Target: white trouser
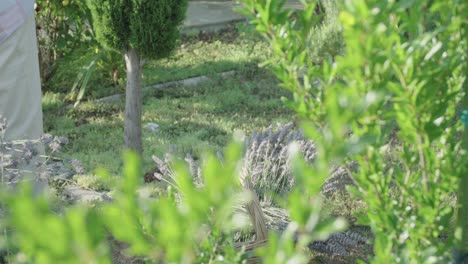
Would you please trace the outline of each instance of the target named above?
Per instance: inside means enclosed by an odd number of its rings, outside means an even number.
[[[4,137],[5,140],[32,139],[38,139],[43,134],[43,128],[41,98],[41,90],[36,31],[34,16],[30,16],[6,41],[0,44],[0,114],[7,119],[8,125]]]
[[[12,156],[22,154],[17,148],[21,148],[21,143],[17,144],[14,142],[24,142],[24,140],[38,140],[43,134],[42,106],[41,97],[41,89],[35,20],[34,16],[30,16],[10,37],[0,44],[0,115],[7,119],[7,127],[2,140],[5,142],[13,142],[13,150],[7,151],[3,150],[3,156]],[[29,162],[20,166],[23,176],[31,175],[38,176],[38,165],[43,159],[38,157]],[[44,152],[42,144],[34,144],[38,155],[43,155]]]

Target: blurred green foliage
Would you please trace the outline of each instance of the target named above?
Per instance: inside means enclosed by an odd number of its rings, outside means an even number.
[[[111,241],[115,240],[128,245],[124,253],[152,263],[205,263],[214,261],[239,263],[248,256],[241,250],[236,250],[232,237],[235,231],[243,228],[247,222],[239,221],[239,212],[234,209],[242,203],[249,203],[251,195],[242,188],[239,166],[241,162],[242,148],[240,142],[233,142],[224,151],[224,160],[220,161],[214,154],[205,157],[202,169],[202,187],[195,185],[185,164],[174,161],[176,165],[175,177],[169,182],[168,189],[157,197],[142,196],[139,191],[142,185],[142,174],[140,160],[136,153],[125,153],[124,161],[123,178],[115,179],[104,170],[99,171],[100,178],[113,184],[112,201],[92,207],[84,207],[80,205],[72,205],[65,207],[52,202],[46,194],[38,195],[33,193],[31,188],[26,181],[16,191],[4,190],[2,200],[5,210],[3,216],[8,220],[2,228],[10,231],[7,237],[10,246],[8,260],[15,263],[21,258],[23,263],[112,263]],[[304,177],[309,172],[304,162],[294,157],[298,180],[305,183],[289,197],[291,215],[299,222],[303,232],[309,232],[310,238],[323,238],[330,232],[344,226],[342,221],[323,222],[318,220],[320,209],[318,195],[321,178]],[[312,206],[307,202],[310,197],[316,197]],[[290,231],[297,231],[294,224]],[[274,263],[281,263],[281,259],[276,259]],[[307,195],[300,194],[307,189]],[[293,243],[292,239],[286,243]]]
[[[282,86],[294,93],[294,98],[284,101],[303,118],[305,131],[318,145],[319,152],[314,175],[327,173],[334,163],[349,160],[359,161],[360,169],[353,177],[358,187],[349,190],[368,205],[368,213],[359,220],[371,227],[375,235],[373,263],[439,263],[447,263],[456,244],[455,230],[452,224],[454,209],[449,203],[457,189],[458,177],[467,173],[457,136],[461,131],[461,124],[456,122],[456,110],[463,94],[462,84],[466,76],[466,43],[461,30],[467,26],[463,16],[463,3],[459,1],[335,1],[320,1],[321,5],[338,8],[341,12],[336,12],[342,25],[345,48],[341,56],[330,56],[320,64],[310,59],[315,50],[312,41],[322,20],[320,15],[314,14],[317,1],[304,1],[304,10],[297,13],[296,19],[289,19],[291,11],[282,9],[283,1],[259,0],[241,0],[245,7],[243,12],[250,15],[259,32],[270,42],[275,55],[266,64],[281,81]],[[391,165],[386,158],[390,152],[396,153],[398,162]],[[288,252],[288,247],[275,249]]]

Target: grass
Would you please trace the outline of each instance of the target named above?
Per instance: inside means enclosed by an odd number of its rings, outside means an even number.
[[[189,89],[182,87],[174,87],[149,93],[144,96],[144,104],[143,125],[150,122],[157,123],[160,127],[159,132],[154,132],[144,129],[143,136],[145,151],[144,157],[147,169],[151,168],[150,156],[154,154],[161,155],[175,148],[178,154],[182,155],[188,152],[198,158],[206,150],[216,151],[222,149],[230,139],[233,132],[239,130],[248,134],[255,130],[260,130],[276,122],[287,122],[293,117],[293,113],[282,104],[280,97],[289,95],[277,86],[277,80],[270,74],[255,67],[240,72],[234,76],[227,79],[216,79]],[[91,171],[97,167],[103,166],[115,175],[121,171],[121,155],[123,140],[123,114],[124,106],[123,102],[111,104],[98,103],[94,101],[89,101],[72,110],[57,106],[59,99],[49,94],[44,97],[45,121],[45,130],[50,133],[69,137],[70,142],[62,154],[64,158],[74,158],[82,161],[86,169]]]
[[[172,87],[166,90],[151,92],[145,95],[144,104],[143,124],[156,123],[161,127],[157,133],[144,129],[143,138],[145,149],[144,157],[147,169],[152,166],[151,155],[161,155],[173,149],[181,156],[188,152],[197,158],[206,150],[217,151],[224,147],[236,129],[247,133],[264,128],[275,122],[287,122],[294,114],[283,105],[279,97],[289,95],[278,87],[274,76],[260,69],[255,65],[269,57],[268,46],[255,31],[253,27],[243,23],[231,25],[226,29],[216,33],[202,33],[183,36],[177,49],[171,58],[158,61],[149,61],[144,68],[144,85],[148,85],[203,75],[209,75],[230,70],[236,70],[238,74],[227,79],[218,79],[214,76],[212,81],[187,89],[183,87]],[[43,100],[46,132],[68,137],[71,141],[62,154],[64,158],[74,158],[80,160],[90,172],[101,165],[115,174],[120,173],[123,135],[123,101],[112,104],[98,103],[94,98],[125,92],[122,84],[112,87],[109,80],[109,70],[104,67],[122,69],[119,65],[120,56],[108,52],[102,55],[103,61],[98,64],[89,84],[86,100],[75,109],[65,109],[69,96],[67,86],[71,86],[76,75],[76,69],[96,56],[96,52],[91,47],[78,50],[63,59],[60,67],[47,85]]]
[[[170,58],[159,61],[152,61],[145,65],[144,72],[144,83],[147,85],[174,80],[178,80],[196,76],[205,75],[231,70],[237,70],[254,65],[267,59],[270,53],[267,43],[256,33],[252,27],[243,23],[231,25],[225,29],[217,33],[203,33],[182,37],[182,43]]]
[[[156,61],[148,61],[143,67],[143,85],[147,86],[168,81],[185,79],[190,77],[213,74],[231,70],[242,70],[265,60],[270,56],[270,50],[267,43],[256,33],[253,27],[245,23],[231,24],[225,29],[215,33],[202,32],[198,34],[183,35],[178,46],[171,57]],[[77,72],[92,61],[100,51],[101,56],[91,77],[86,92],[86,98],[93,99],[125,92],[125,74],[123,56],[113,52],[99,50],[97,44],[90,43],[89,46],[80,48],[58,61],[58,67],[49,81],[45,83],[45,90],[54,93],[60,93],[66,95],[63,99],[69,99],[69,93],[77,77]],[[112,77],[114,70],[118,74],[115,81]]]

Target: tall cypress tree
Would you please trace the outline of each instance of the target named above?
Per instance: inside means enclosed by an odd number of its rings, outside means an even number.
[[[151,59],[159,59],[169,56],[175,47],[179,34],[178,28],[184,19],[187,6],[187,0],[86,0],[91,11],[93,20],[93,26],[97,39],[104,47],[115,50],[124,55],[126,64],[127,74],[126,102],[125,111],[125,147],[142,153],[141,126],[142,101],[141,84],[141,71],[144,60]]]

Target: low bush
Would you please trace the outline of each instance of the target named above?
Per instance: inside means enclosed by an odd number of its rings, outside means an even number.
[[[356,187],[350,189],[351,193],[366,203],[368,212],[360,217],[360,222],[370,226],[375,236],[374,253],[370,261],[374,263],[446,263],[452,260],[451,251],[459,247],[461,233],[453,227],[455,207],[449,205],[458,189],[458,182],[467,172],[465,155],[458,138],[463,128],[457,117],[457,107],[461,105],[466,76],[466,22],[462,14],[466,13],[466,4],[458,1],[336,1],[339,11],[336,16],[342,24],[345,48],[339,56],[331,56],[320,65],[310,59],[316,50],[311,40],[319,34],[316,30],[322,28],[320,16],[313,16],[317,1],[307,1],[295,20],[287,19],[292,11],[281,8],[284,2],[243,0],[244,12],[250,16],[257,29],[270,42],[274,55],[267,65],[280,80],[283,87],[294,93],[294,99],[284,101],[303,118],[302,126],[306,135],[314,140],[318,152],[311,176],[327,174],[334,163],[354,160],[360,165],[353,177]],[[466,222],[463,226],[464,241],[468,241]],[[269,247],[281,251],[275,243]],[[395,156],[391,162],[388,156]]]

